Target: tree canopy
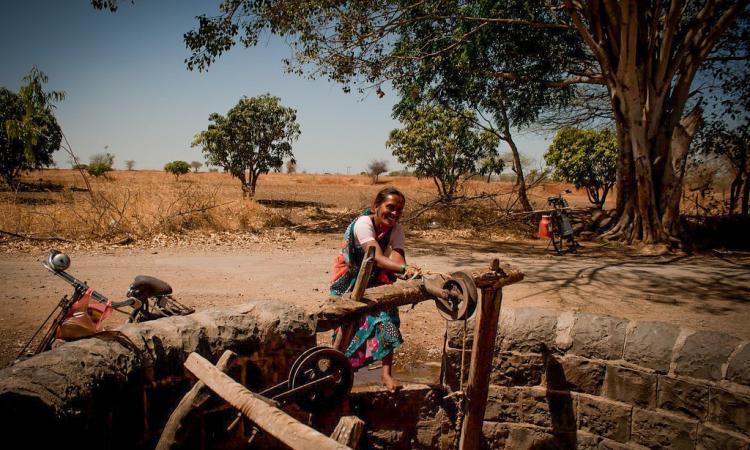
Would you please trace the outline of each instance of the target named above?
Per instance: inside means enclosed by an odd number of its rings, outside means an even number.
[[[175,178],[175,180],[179,180],[180,175],[186,174],[190,171],[191,165],[185,161],[180,160],[176,160],[165,164],[164,168],[165,172],[172,174]]]
[[[65,96],[60,92],[44,92],[43,85],[48,79],[35,66],[24,79],[25,83],[20,89],[18,94],[0,86],[0,173],[7,184],[14,187],[21,171],[46,167],[53,164],[52,154],[61,146],[62,132],[52,112],[53,101],[60,100]]]
[[[558,131],[544,157],[547,164],[554,168],[554,175],[561,179],[574,184],[576,188],[586,190],[589,200],[597,206],[601,208],[606,200],[607,195],[615,182],[617,155],[617,140],[614,132],[609,129],[586,129],[564,128]]]
[[[459,112],[431,105],[425,105],[416,109],[406,111],[400,116],[405,128],[392,130],[387,144],[393,151],[399,162],[413,169],[416,176],[431,178],[434,182],[440,199],[449,202],[453,200],[464,177],[478,172],[477,162],[484,157],[496,156],[499,139],[494,134],[477,128],[475,115],[468,111]]]
[[[301,133],[300,128],[296,120],[296,110],[282,105],[280,98],[267,94],[250,98],[244,97],[224,116],[215,112],[210,115],[208,128],[196,135],[192,145],[201,148],[208,164],[222,167],[233,176],[240,180],[244,195],[254,196],[259,177],[273,169],[280,170],[287,158],[293,159],[292,145],[298,138]]]

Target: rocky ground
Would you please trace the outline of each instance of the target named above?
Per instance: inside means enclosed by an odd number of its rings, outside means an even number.
[[[296,303],[312,311],[327,298],[331,263],[339,242],[339,234],[305,234],[281,231],[262,234],[212,234],[155,238],[150,241],[116,245],[34,243],[27,241],[5,240],[0,246],[0,367],[11,362],[22,345],[63,295],[72,291],[68,285],[45,270],[40,263],[49,247],[59,247],[73,258],[69,272],[111,298],[121,298],[135,275],[147,274],[169,281],[180,301],[195,308],[238,304],[263,299],[277,299]],[[408,260],[430,271],[442,272],[487,265],[494,256],[523,270],[527,276],[523,282],[506,288],[502,307],[528,306],[558,310],[582,311],[643,320],[656,320],[697,329],[718,330],[750,340],[750,254],[723,252],[695,255],[637,256],[622,248],[609,248],[586,242],[578,255],[555,256],[545,248],[547,242],[501,238],[477,240],[439,231],[409,234]],[[405,342],[395,359],[403,377],[432,376],[441,352],[445,323],[430,302],[400,309]],[[125,318],[114,314],[108,326],[115,326]],[[328,342],[329,336],[319,336],[320,342]]]

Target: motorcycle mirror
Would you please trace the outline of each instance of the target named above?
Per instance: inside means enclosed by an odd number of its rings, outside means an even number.
[[[65,271],[70,265],[70,258],[65,254],[59,251],[55,250],[50,250],[47,257],[46,263],[47,266],[57,272]]]

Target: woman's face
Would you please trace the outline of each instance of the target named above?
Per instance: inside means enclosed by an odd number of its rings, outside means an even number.
[[[396,194],[392,194],[387,196],[385,200],[379,205],[375,207],[374,212],[376,225],[381,229],[388,229],[393,227],[399,220],[402,214],[405,203],[404,198]]]

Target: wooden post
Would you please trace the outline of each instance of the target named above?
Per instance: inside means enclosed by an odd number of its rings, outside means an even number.
[[[174,410],[165,425],[158,443],[154,450],[168,450],[174,447],[178,447],[180,443],[179,435],[185,426],[184,422],[191,412],[200,407],[209,399],[211,394],[204,382],[199,380],[183,398]],[[223,372],[227,372],[232,365],[237,355],[234,352],[227,350],[221,356],[216,365],[217,369]]]
[[[231,405],[239,410],[260,428],[293,449],[306,450],[334,449],[340,450],[349,448],[296,420],[279,409],[269,405],[260,399],[258,395],[251,392],[215,367],[207,360],[196,353],[192,353],[185,362],[185,367],[208,386],[212,390]]]
[[[342,416],[340,419],[336,427],[332,433],[331,438],[342,444],[346,445],[353,449],[357,448],[364,426],[364,421],[356,416]]]
[[[348,299],[355,302],[360,302],[366,288],[375,263],[375,245],[369,247],[360,267],[354,287]],[[356,328],[356,323],[351,322],[342,324],[340,333],[336,336],[336,340],[334,341],[333,348],[344,353],[351,340]]]
[[[494,352],[494,348],[502,299],[502,286],[495,285],[482,288],[482,295],[477,310],[468,382],[466,388],[466,406],[459,444],[459,450],[476,450],[480,448],[481,438],[489,385],[489,380]],[[499,262],[496,258],[492,263],[491,270],[499,270]]]

